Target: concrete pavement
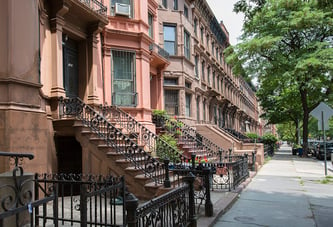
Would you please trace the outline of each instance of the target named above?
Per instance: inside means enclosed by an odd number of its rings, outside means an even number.
[[[302,158],[291,155],[291,148],[284,145],[280,149],[271,160],[262,167],[243,191],[239,195],[235,195],[233,200],[228,204],[223,205],[225,210],[230,209],[226,212],[223,211],[219,212],[218,201],[213,202],[215,215],[211,218],[210,222],[204,222],[205,217],[198,220],[198,226],[226,226],[230,227],[255,226],[267,226],[318,227],[322,227],[333,226],[333,173],[328,170],[329,177],[325,179],[323,163],[312,158]],[[220,213],[224,213],[223,215],[217,218]],[[234,203],[231,208],[230,203]],[[240,197],[235,201],[238,196]]]

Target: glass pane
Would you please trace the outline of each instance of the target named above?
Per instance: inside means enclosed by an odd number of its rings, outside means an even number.
[[[175,26],[164,26],[164,40],[171,41],[175,41]]]
[[[174,42],[170,42],[164,41],[164,49],[171,55],[175,55],[175,44]]]

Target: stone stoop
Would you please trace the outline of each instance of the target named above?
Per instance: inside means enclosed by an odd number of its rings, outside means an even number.
[[[148,177],[144,175],[143,171],[138,168],[135,168],[131,162],[131,161],[126,159],[125,155],[118,152],[112,147],[107,145],[104,139],[98,137],[98,135],[90,130],[90,128],[83,126],[79,121],[74,124],[74,126],[76,129],[76,138],[80,143],[83,149],[87,150],[91,153],[90,155],[98,156],[100,160],[103,160],[102,167],[110,172],[108,173],[92,173],[95,174],[108,174],[112,173],[118,176],[125,176],[126,185],[129,191],[135,195],[138,199],[143,200],[149,200],[155,197],[161,193],[161,191],[168,191],[171,189],[164,189],[163,185],[156,184]]]

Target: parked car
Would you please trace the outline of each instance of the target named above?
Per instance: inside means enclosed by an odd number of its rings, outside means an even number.
[[[308,141],[309,155],[310,153],[312,157],[316,157],[317,149],[319,149],[319,144],[323,142],[323,141],[317,140],[313,140],[309,141],[311,140]]]
[[[320,143],[318,148],[317,151],[316,155],[317,159],[322,160],[325,158],[325,156],[324,143]],[[330,142],[326,142],[326,156],[327,159],[331,159],[331,158],[333,151],[333,143],[331,140]]]

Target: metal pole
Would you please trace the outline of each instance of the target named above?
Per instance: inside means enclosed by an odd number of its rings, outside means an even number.
[[[326,149],[326,137],[325,133],[324,120],[324,113],[325,112],[321,111],[321,115],[322,127],[323,133],[324,145],[323,143],[324,149],[324,160],[325,172],[325,176],[327,176],[327,164]]]

